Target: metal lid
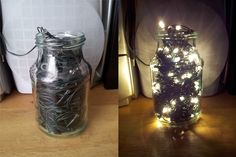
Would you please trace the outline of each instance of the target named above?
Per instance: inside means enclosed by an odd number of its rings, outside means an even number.
[[[167,39],[165,40],[172,39],[196,39],[197,37],[197,33],[193,30],[185,26],[181,25],[170,25],[166,28],[162,29],[157,32],[157,37],[160,39]]]
[[[83,45],[85,40],[86,40],[84,33],[80,32],[72,32],[68,31],[64,32],[59,32],[55,34],[51,35],[50,33],[46,31],[43,31],[36,34],[36,42],[35,42],[37,46],[42,47],[58,48],[69,49],[76,47],[82,46]]]

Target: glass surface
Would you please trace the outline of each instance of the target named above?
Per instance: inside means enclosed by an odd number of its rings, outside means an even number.
[[[84,129],[87,123],[87,112],[88,106],[87,102],[88,96],[90,73],[89,66],[83,57],[82,46],[84,44],[85,38],[83,34],[71,34],[67,33],[59,33],[54,35],[54,37],[50,37],[43,33],[36,34],[36,42],[39,53],[38,58],[34,65],[31,67],[30,72],[32,81],[34,100],[37,111],[37,119],[40,129],[49,134],[55,136],[65,136],[79,133]]]
[[[195,32],[188,33],[184,32],[186,34],[181,33],[176,30],[170,33],[170,30],[159,32],[158,39],[158,48],[155,55],[150,64],[152,80],[152,85],[154,108],[157,117],[159,121],[168,126],[175,127],[183,126],[188,125],[194,123],[199,119],[200,115],[200,105],[199,96],[201,95],[202,83],[202,70],[203,62],[199,55],[195,44],[196,36]]]

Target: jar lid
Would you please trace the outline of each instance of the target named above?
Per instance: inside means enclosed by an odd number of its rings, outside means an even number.
[[[181,25],[170,25],[166,28],[163,28],[157,32],[157,37],[160,39],[164,39],[168,40],[169,39],[196,39],[197,37],[197,33],[193,30],[185,26]]]
[[[45,46],[54,48],[58,48],[69,49],[76,47],[81,46],[83,45],[85,40],[86,40],[84,33],[80,32],[73,32],[68,31],[64,32],[59,32],[55,34],[51,35],[50,33],[44,32],[40,32],[36,34],[36,45],[44,47]]]

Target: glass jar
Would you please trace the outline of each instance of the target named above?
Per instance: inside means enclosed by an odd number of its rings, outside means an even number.
[[[83,56],[82,47],[85,41],[85,37],[83,33],[67,32],[59,33],[52,35],[46,31],[40,32],[36,35],[36,44],[38,48],[38,57],[35,63],[30,69],[30,73],[32,81],[34,100],[37,111],[37,119],[40,129],[49,134],[55,136],[65,136],[79,133],[86,127],[87,121],[87,117],[88,103],[87,103],[90,78],[90,68]]]
[[[195,123],[199,119],[200,115],[200,109],[199,96],[201,95],[202,83],[202,73],[203,61],[200,57],[196,47],[196,42],[197,34],[192,30],[184,26],[176,25],[172,25],[168,27],[161,29],[158,33],[158,48],[153,59],[150,64],[152,81],[152,89],[155,112],[158,119],[161,123],[167,126],[174,127],[180,127],[189,125]]]

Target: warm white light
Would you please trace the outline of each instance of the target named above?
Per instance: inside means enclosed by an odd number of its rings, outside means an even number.
[[[162,128],[163,126],[161,122],[160,123],[160,119],[159,121],[157,118],[156,123],[157,128]]]
[[[190,52],[187,51],[183,51],[183,54],[186,55]]]
[[[171,100],[170,104],[171,102],[171,105],[176,105],[176,101],[175,100]]]
[[[181,101],[185,100],[184,96],[181,96],[180,99]]]
[[[155,88],[158,90],[160,90],[160,84],[158,83],[156,83]]]
[[[199,85],[199,82],[197,81],[194,82],[195,85]]]
[[[180,25],[176,25],[176,30],[180,30],[181,28],[181,26]]]
[[[178,53],[179,51],[179,49],[178,48],[174,48],[173,53]]]
[[[152,89],[153,91],[153,93],[158,93],[159,92],[161,88],[159,83],[153,83]]]
[[[192,74],[190,73],[186,73],[182,75],[181,78],[183,79],[187,78],[191,78],[192,76]]]
[[[198,61],[198,57],[199,58],[197,54],[191,54],[191,56],[190,54],[188,58],[190,62],[197,61]]]
[[[202,70],[202,67],[201,66],[197,66],[196,69],[196,71],[198,71]]]
[[[173,61],[175,62],[179,62],[180,61],[180,57],[175,57]]]
[[[172,56],[171,55],[167,55],[167,58],[172,58]]]
[[[169,107],[164,107],[162,111],[163,114],[166,114],[170,112],[171,110],[171,108]]]
[[[176,84],[180,82],[179,80],[175,78],[174,80],[174,84],[175,82]]]
[[[170,77],[174,76],[174,73],[173,72],[169,72],[168,75]]]
[[[195,81],[194,83],[195,85],[194,86],[196,90],[199,90],[200,89],[200,85],[198,81]]]
[[[198,103],[199,101],[200,100],[196,97],[192,98],[191,99],[191,103]]]
[[[163,51],[163,48],[158,48],[158,51]]]
[[[164,27],[165,29],[165,24],[162,20],[160,21],[159,22],[159,27],[163,29]]]
[[[166,48],[165,46],[164,51],[169,52],[169,48],[167,46]]]

